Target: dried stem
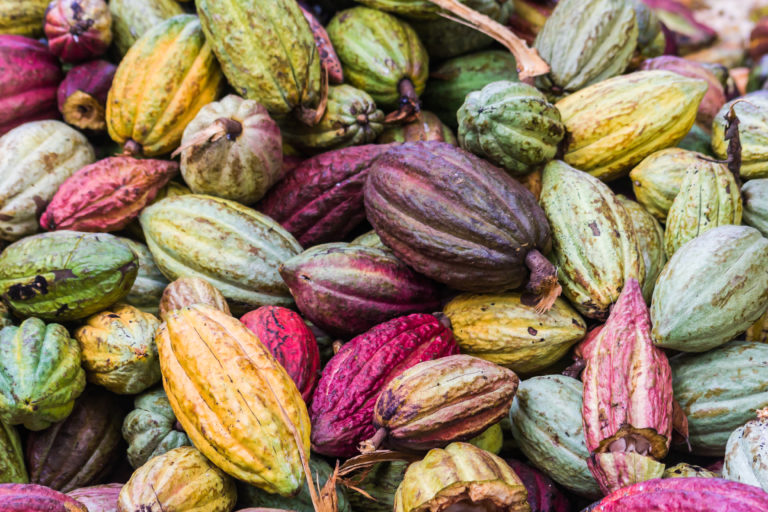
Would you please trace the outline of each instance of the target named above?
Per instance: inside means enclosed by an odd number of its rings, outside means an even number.
[[[557,278],[557,270],[553,264],[542,254],[537,250],[530,250],[526,257],[525,262],[531,273],[528,284],[526,286],[526,292],[532,294],[537,298],[534,305],[538,313],[545,313],[553,306],[555,301],[562,291],[562,289]]]
[[[210,142],[214,142],[226,136],[230,139],[236,138],[243,132],[242,124],[234,119],[223,117],[217,119],[207,127],[199,132],[185,143],[178,147],[171,155],[173,159],[187,149],[192,147],[201,145]]]
[[[373,437],[367,440],[360,443],[359,450],[362,454],[369,454],[375,452],[379,447],[383,443],[387,436],[387,432],[386,428],[379,428],[376,432]]]

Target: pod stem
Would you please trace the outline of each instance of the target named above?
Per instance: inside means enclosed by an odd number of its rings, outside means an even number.
[[[233,119],[225,117],[222,117],[217,119],[207,127],[199,132],[185,143],[178,147],[171,155],[173,159],[187,149],[192,147],[201,145],[210,142],[214,142],[226,136],[230,141],[235,139],[242,133],[243,128],[241,123]]]
[[[398,91],[400,95],[400,105],[399,109],[391,113],[386,116],[384,122],[387,123],[412,122],[416,119],[420,111],[420,101],[415,89],[413,82],[408,78],[404,78],[398,85]]]
[[[382,427],[377,430],[373,437],[367,440],[360,443],[359,450],[362,454],[367,454],[375,452],[381,445],[387,437],[387,429]]]
[[[322,65],[321,74],[321,97],[317,107],[314,109],[308,108],[302,105],[297,108],[294,112],[299,121],[308,126],[313,126],[319,123],[325,114],[328,100],[329,84],[328,70]]]
[[[530,271],[530,277],[525,289],[528,293],[533,294],[536,298],[534,305],[537,313],[544,313],[550,310],[558,296],[561,294],[562,290],[557,278],[557,269],[546,257],[535,249],[528,252],[526,256],[525,262]]]
[[[128,139],[124,144],[123,149],[123,155],[131,156],[134,157],[138,157],[142,156],[143,151],[143,147],[139,143],[132,139]]]

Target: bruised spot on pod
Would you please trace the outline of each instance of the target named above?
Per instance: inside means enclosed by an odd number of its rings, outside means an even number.
[[[12,300],[28,300],[37,295],[44,295],[48,293],[48,282],[43,276],[37,275],[31,284],[16,284],[10,287],[7,293],[8,297]]]
[[[594,221],[589,224],[590,229],[591,229],[594,236],[598,236],[601,234],[598,226],[596,221]]]

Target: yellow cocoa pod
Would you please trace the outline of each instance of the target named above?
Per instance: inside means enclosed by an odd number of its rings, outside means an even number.
[[[759,342],[768,343],[768,311],[765,312],[746,332],[746,340]]]

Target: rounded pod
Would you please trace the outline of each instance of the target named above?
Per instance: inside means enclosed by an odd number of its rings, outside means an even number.
[[[118,237],[118,241],[129,247],[137,256],[139,268],[136,279],[128,294],[123,298],[124,302],[146,312],[157,316],[159,311],[159,304],[163,291],[169,283],[157,267],[151,253],[146,245],[127,238]]]
[[[407,142],[428,141],[447,142],[454,145],[458,145],[458,141],[450,128],[443,124],[437,115],[428,111],[422,110],[417,115],[415,120],[409,123],[402,124],[386,127],[377,140],[377,144],[385,144],[397,142]]]
[[[728,159],[728,142],[726,138],[726,129],[729,123],[726,118],[732,109],[739,121],[738,128],[741,160],[740,175],[743,179],[768,178],[768,153],[766,149],[766,140],[768,140],[768,91],[760,90],[745,95],[727,103],[720,109],[712,124],[712,147],[716,156],[721,159]]]
[[[723,468],[723,478],[761,487],[765,491],[768,487],[768,409],[758,410],[757,419],[748,422],[734,431],[729,437],[727,442]]]
[[[80,366],[81,356],[77,342],[70,338],[66,328],[58,324],[47,324],[36,318],[29,318],[17,326],[4,327],[0,332],[0,395],[0,421],[9,425],[23,424],[27,429],[35,431],[42,430],[67,418],[73,409],[75,400],[85,389],[85,374]]]
[[[524,303],[523,294],[510,292],[505,294],[485,295],[462,294],[454,298],[444,307],[443,312],[450,320],[453,332],[462,353],[478,357],[509,368],[519,374],[530,374],[546,368],[562,358],[571,346],[583,338],[586,332],[586,324],[579,314],[563,299],[558,298],[551,309],[544,313],[537,312],[535,308]]]
[[[8,246],[0,255],[0,296],[18,316],[34,316],[47,320],[64,321],[84,318],[105,308],[125,297],[132,287],[138,271],[138,259],[134,252],[112,235],[100,233],[85,233],[73,231],[58,231],[27,237]]]
[[[35,484],[3,483],[0,487],[0,501],[3,505],[4,512],[89,512],[85,505],[67,495],[46,487]]]
[[[117,143],[123,145],[125,153],[139,157],[150,157],[169,153],[178,147],[187,124],[191,121],[202,107],[216,99],[223,83],[223,78],[218,64],[204,35],[196,15],[179,15],[167,20],[152,28],[136,41],[118,66],[108,98],[106,116],[109,135]]]
[[[57,98],[58,108],[65,122],[82,130],[105,131],[106,127],[105,109],[108,95],[117,67],[113,64],[105,60],[94,60],[72,67],[59,86],[57,92]]]
[[[622,195],[618,195],[617,197],[626,210],[630,217],[638,240],[638,246],[643,258],[645,269],[643,289],[643,295],[647,303],[650,303],[656,280],[667,260],[664,248],[664,230],[656,219],[640,204]]]
[[[547,101],[545,95],[530,85],[516,82],[501,81],[491,83],[479,91],[468,94],[464,103],[457,113],[459,124],[458,137],[461,147],[478,155],[503,168],[514,175],[526,174],[555,157],[560,142],[565,135],[565,128],[561,121],[559,111]]]
[[[113,483],[109,484],[104,484],[81,488],[71,491],[66,495],[85,505],[87,512],[117,512],[119,494],[123,486],[123,483]]]
[[[118,512],[196,510],[203,512],[230,512],[234,507],[236,500],[236,489],[234,481],[193,447],[179,447],[152,459],[146,464],[136,470],[120,492],[118,502]]]
[[[183,14],[184,10],[176,0],[109,0],[109,6],[112,17],[112,28],[115,46],[120,56],[124,56],[135,41],[151,28],[176,15]]]
[[[144,209],[139,218],[150,250],[158,267],[168,279],[174,280],[180,277],[198,277],[206,280],[226,297],[234,311],[249,310],[262,305],[291,305],[292,301],[287,287],[278,273],[278,268],[284,261],[301,252],[301,247],[291,235],[269,217],[235,202],[210,196],[190,194],[166,198]]]
[[[629,174],[637,201],[661,222],[665,221],[669,210],[682,185],[682,181],[688,169],[695,168],[700,164],[700,160],[707,157],[700,153],[679,148],[668,148],[653,153],[641,161]]]
[[[567,512],[571,510],[568,498],[559,490],[551,479],[542,473],[532,467],[517,460],[511,459],[505,459],[507,463],[519,477],[526,488],[528,495],[527,500],[531,508],[531,512]]]
[[[227,314],[230,314],[230,310],[225,298],[217,289],[206,280],[198,277],[181,277],[166,286],[162,294],[159,306],[160,316],[165,321],[169,314],[175,311],[194,304],[203,304],[211,306],[222,311]]]
[[[712,478],[719,478],[720,476],[716,473],[700,466],[686,463],[679,463],[673,466],[667,467],[664,471],[662,478],[685,478],[689,477]]]
[[[0,2],[0,33],[5,34],[16,34],[24,36],[39,37],[43,35],[43,22],[46,10],[49,4],[49,0],[31,0],[22,2],[12,1]]]
[[[768,237],[768,179],[758,179],[749,181],[742,186],[741,192],[743,200],[743,217],[744,223],[758,229],[764,236]]]
[[[44,22],[44,31],[51,51],[65,62],[77,62],[94,58],[104,54],[112,42],[111,15],[106,0],[53,0],[47,9]]]
[[[0,482],[7,483],[28,483],[29,479],[24,457],[20,436],[18,431],[15,427],[0,421]]]
[[[92,163],[95,159],[94,149],[83,134],[63,123],[51,120],[30,122],[12,130],[0,138],[0,240],[14,241],[37,232],[39,228],[38,219],[63,182],[82,167]]]
[[[229,95],[219,101],[206,104],[185,128],[181,144],[181,171],[185,182],[194,193],[211,195],[247,204],[256,203],[282,176],[282,139],[279,128],[269,115],[265,107],[252,100],[245,100],[235,95]]]
[[[768,308],[768,274],[764,271],[768,263],[768,241],[756,229],[745,226],[720,226],[706,232],[684,245],[674,254],[658,277],[651,306],[654,343],[661,347],[688,352],[703,352],[728,342],[753,324]]]

